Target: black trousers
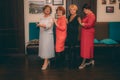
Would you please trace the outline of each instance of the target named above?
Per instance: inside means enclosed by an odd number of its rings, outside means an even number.
[[[76,68],[80,63],[80,55],[79,48],[78,48],[74,46],[68,46],[67,53],[66,51],[67,61],[66,59],[67,63],[66,61],[68,67],[71,68]]]

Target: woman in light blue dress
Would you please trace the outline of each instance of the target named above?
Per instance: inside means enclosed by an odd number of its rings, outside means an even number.
[[[36,25],[39,27],[40,27],[39,42],[39,52],[38,56],[40,56],[43,60],[44,58],[44,62],[41,69],[43,70],[47,69],[47,67],[49,64],[49,59],[54,57],[55,56],[54,53],[54,45],[53,30],[53,19],[50,14],[51,14],[52,10],[50,6],[49,5],[45,5],[44,9],[43,7],[43,12],[44,13],[40,14],[40,19],[39,24]]]

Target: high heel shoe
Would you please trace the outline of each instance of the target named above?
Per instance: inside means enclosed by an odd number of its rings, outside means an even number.
[[[47,66],[50,66],[50,61],[48,61],[47,65],[43,65],[41,69],[41,70],[45,70],[49,67]]]
[[[95,65],[95,61],[93,60],[92,60],[88,63],[86,63],[86,65],[90,65],[94,66]]]
[[[95,61],[93,59],[91,62],[92,66],[96,65],[95,64]]]
[[[82,64],[79,66],[79,69],[82,69],[86,67],[86,63]]]

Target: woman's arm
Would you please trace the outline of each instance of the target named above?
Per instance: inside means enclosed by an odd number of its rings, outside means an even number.
[[[60,20],[59,24],[58,22],[56,26],[58,27],[56,28],[62,31],[64,31],[66,28],[67,23],[65,22],[67,22],[66,19],[61,19],[63,20]]]
[[[80,25],[82,22],[81,23],[81,19],[82,18],[78,17],[78,21]]]
[[[47,26],[44,24],[36,23],[37,27],[41,27],[45,28]]]
[[[59,26],[56,19],[53,19],[54,22],[56,26]]]
[[[87,21],[84,21],[80,24],[85,28],[89,28],[93,27],[93,26],[95,22],[95,17],[96,16],[92,15],[88,17]]]
[[[43,25],[41,21],[42,21],[43,14],[40,14],[40,15],[39,19],[40,17],[39,22],[36,22],[36,26],[39,27],[45,28],[46,25],[44,23]]]

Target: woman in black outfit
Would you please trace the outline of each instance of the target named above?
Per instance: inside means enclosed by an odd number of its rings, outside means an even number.
[[[76,56],[74,55],[76,55],[75,50],[76,52],[75,47],[77,45],[78,39],[78,30],[79,24],[78,20],[80,20],[80,16],[78,15],[77,14],[78,7],[74,4],[72,4],[69,6],[70,16],[68,16],[67,32],[67,44],[69,49],[67,50],[69,51],[68,54],[68,58],[69,62],[68,60],[69,64],[68,62],[70,68],[71,67],[75,67],[70,65],[72,65],[76,64],[75,63]],[[74,63],[73,61],[74,59]]]

